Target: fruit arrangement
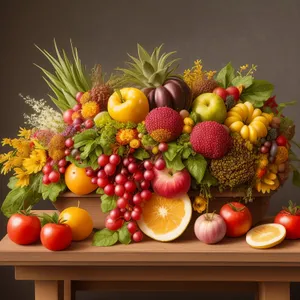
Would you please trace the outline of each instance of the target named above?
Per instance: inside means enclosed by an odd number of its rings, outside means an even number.
[[[136,57],[129,55],[131,61],[107,78],[100,65],[96,65],[89,74],[79,58],[78,50],[71,45],[72,58],[64,50],[60,51],[54,41],[56,58],[47,51],[38,48],[53,66],[53,73],[39,66],[44,75],[44,79],[54,94],[49,96],[57,110],[47,105],[46,101],[23,97],[25,101],[35,112],[30,115],[24,115],[26,126],[21,128],[17,138],[4,138],[1,145],[14,149],[0,155],[1,173],[5,175],[12,172],[8,186],[10,190],[1,208],[4,215],[11,219],[30,217],[33,229],[24,229],[32,232],[25,241],[9,236],[18,243],[33,243],[40,237],[42,243],[50,250],[60,250],[69,246],[72,240],[77,241],[87,238],[93,232],[93,224],[87,212],[77,207],[61,212],[60,216],[42,216],[48,223],[39,228],[38,218],[30,216],[26,209],[34,205],[41,199],[48,199],[54,203],[60,194],[68,190],[77,195],[99,194],[102,212],[106,214],[105,228],[94,234],[93,244],[97,246],[109,246],[119,242],[126,244],[142,241],[144,235],[159,241],[171,241],[181,235],[190,223],[193,210],[201,214],[194,227],[196,238],[207,243],[219,242],[225,235],[231,237],[240,236],[251,232],[252,215],[243,203],[235,202],[224,205],[218,214],[209,211],[209,201],[213,201],[211,189],[244,191],[245,195],[241,202],[253,201],[252,192],[268,193],[280,189],[292,171],[294,184],[300,187],[300,175],[296,163],[298,159],[293,148],[300,146],[294,141],[295,127],[294,122],[282,114],[284,107],[296,104],[292,102],[278,104],[273,93],[273,84],[253,77],[257,67],[245,65],[236,71],[230,63],[218,71],[204,71],[201,60],[196,60],[193,66],[182,74],[177,72],[178,58],[169,60],[176,52],[161,53],[163,45],[156,47],[151,54],[138,44]],[[290,227],[286,214],[298,216],[298,209],[289,207],[276,222]],[[63,245],[50,240],[56,236],[65,235]],[[287,228],[287,237],[300,238]],[[198,193],[197,197],[190,197],[191,193]],[[8,229],[15,232],[20,229]]]

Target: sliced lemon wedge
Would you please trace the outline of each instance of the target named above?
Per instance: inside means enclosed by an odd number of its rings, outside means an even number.
[[[273,247],[277,245],[282,242],[285,238],[286,234],[286,230],[284,226],[280,224],[271,223],[269,224],[265,224],[257,226],[252,229],[247,233],[246,237],[246,241],[250,246],[254,248],[265,249]]]

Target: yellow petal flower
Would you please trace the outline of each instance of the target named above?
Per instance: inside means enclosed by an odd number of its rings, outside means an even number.
[[[11,146],[12,145],[11,140],[10,138],[4,138],[2,141],[2,146],[8,145]]]
[[[24,159],[23,163],[23,167],[26,169],[28,174],[36,173],[40,171],[42,169],[46,162],[47,157],[45,151],[41,149],[35,149],[37,150],[33,150],[29,158]]]
[[[10,151],[10,152],[3,154],[0,155],[0,163],[3,163],[11,158],[13,154],[13,151]]]
[[[193,204],[193,209],[199,213],[201,213],[206,210],[207,205],[207,201],[204,197],[200,196],[197,196],[194,201]]]
[[[17,179],[18,177],[18,180],[16,184],[17,187],[24,187],[29,185],[30,179],[30,175],[22,169],[20,168],[16,168],[14,169],[15,173]]]
[[[18,136],[23,137],[26,139],[29,139],[31,135],[31,130],[28,130],[25,128],[20,127],[19,133]]]

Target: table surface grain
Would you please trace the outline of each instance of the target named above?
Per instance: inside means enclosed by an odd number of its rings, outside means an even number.
[[[194,235],[191,225],[183,235],[174,241],[165,243],[152,240],[146,237],[143,242],[126,245],[119,244],[109,247],[98,247],[92,246],[92,236],[85,240],[80,242],[73,242],[69,248],[63,251],[53,252],[46,249],[39,243],[33,245],[21,246],[13,243],[6,235],[0,243],[0,265],[7,265],[20,266],[28,265],[45,266],[49,265],[56,266],[121,266],[125,265],[130,266],[144,265],[146,266],[159,265],[182,266],[180,265],[193,266],[263,266],[300,266],[300,240],[285,240],[279,245],[270,249],[253,249],[245,242],[245,236],[240,238],[226,238],[220,243],[213,245],[207,245],[197,240]]]

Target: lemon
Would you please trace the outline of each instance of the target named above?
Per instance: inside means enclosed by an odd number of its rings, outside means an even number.
[[[150,200],[146,202],[143,207],[143,212],[141,218],[138,222],[139,227],[144,234],[155,240],[165,242],[173,240],[177,238],[184,232],[188,225],[191,219],[192,213],[192,207],[190,199],[187,194],[181,196],[176,198],[168,198],[162,197],[156,194],[153,194]]]
[[[269,224],[265,224],[258,226],[255,227],[248,232],[246,236],[246,241],[251,247],[256,248],[265,249],[270,248],[277,245],[282,242],[285,238],[286,234],[286,230],[284,226],[280,224],[271,223]]]

